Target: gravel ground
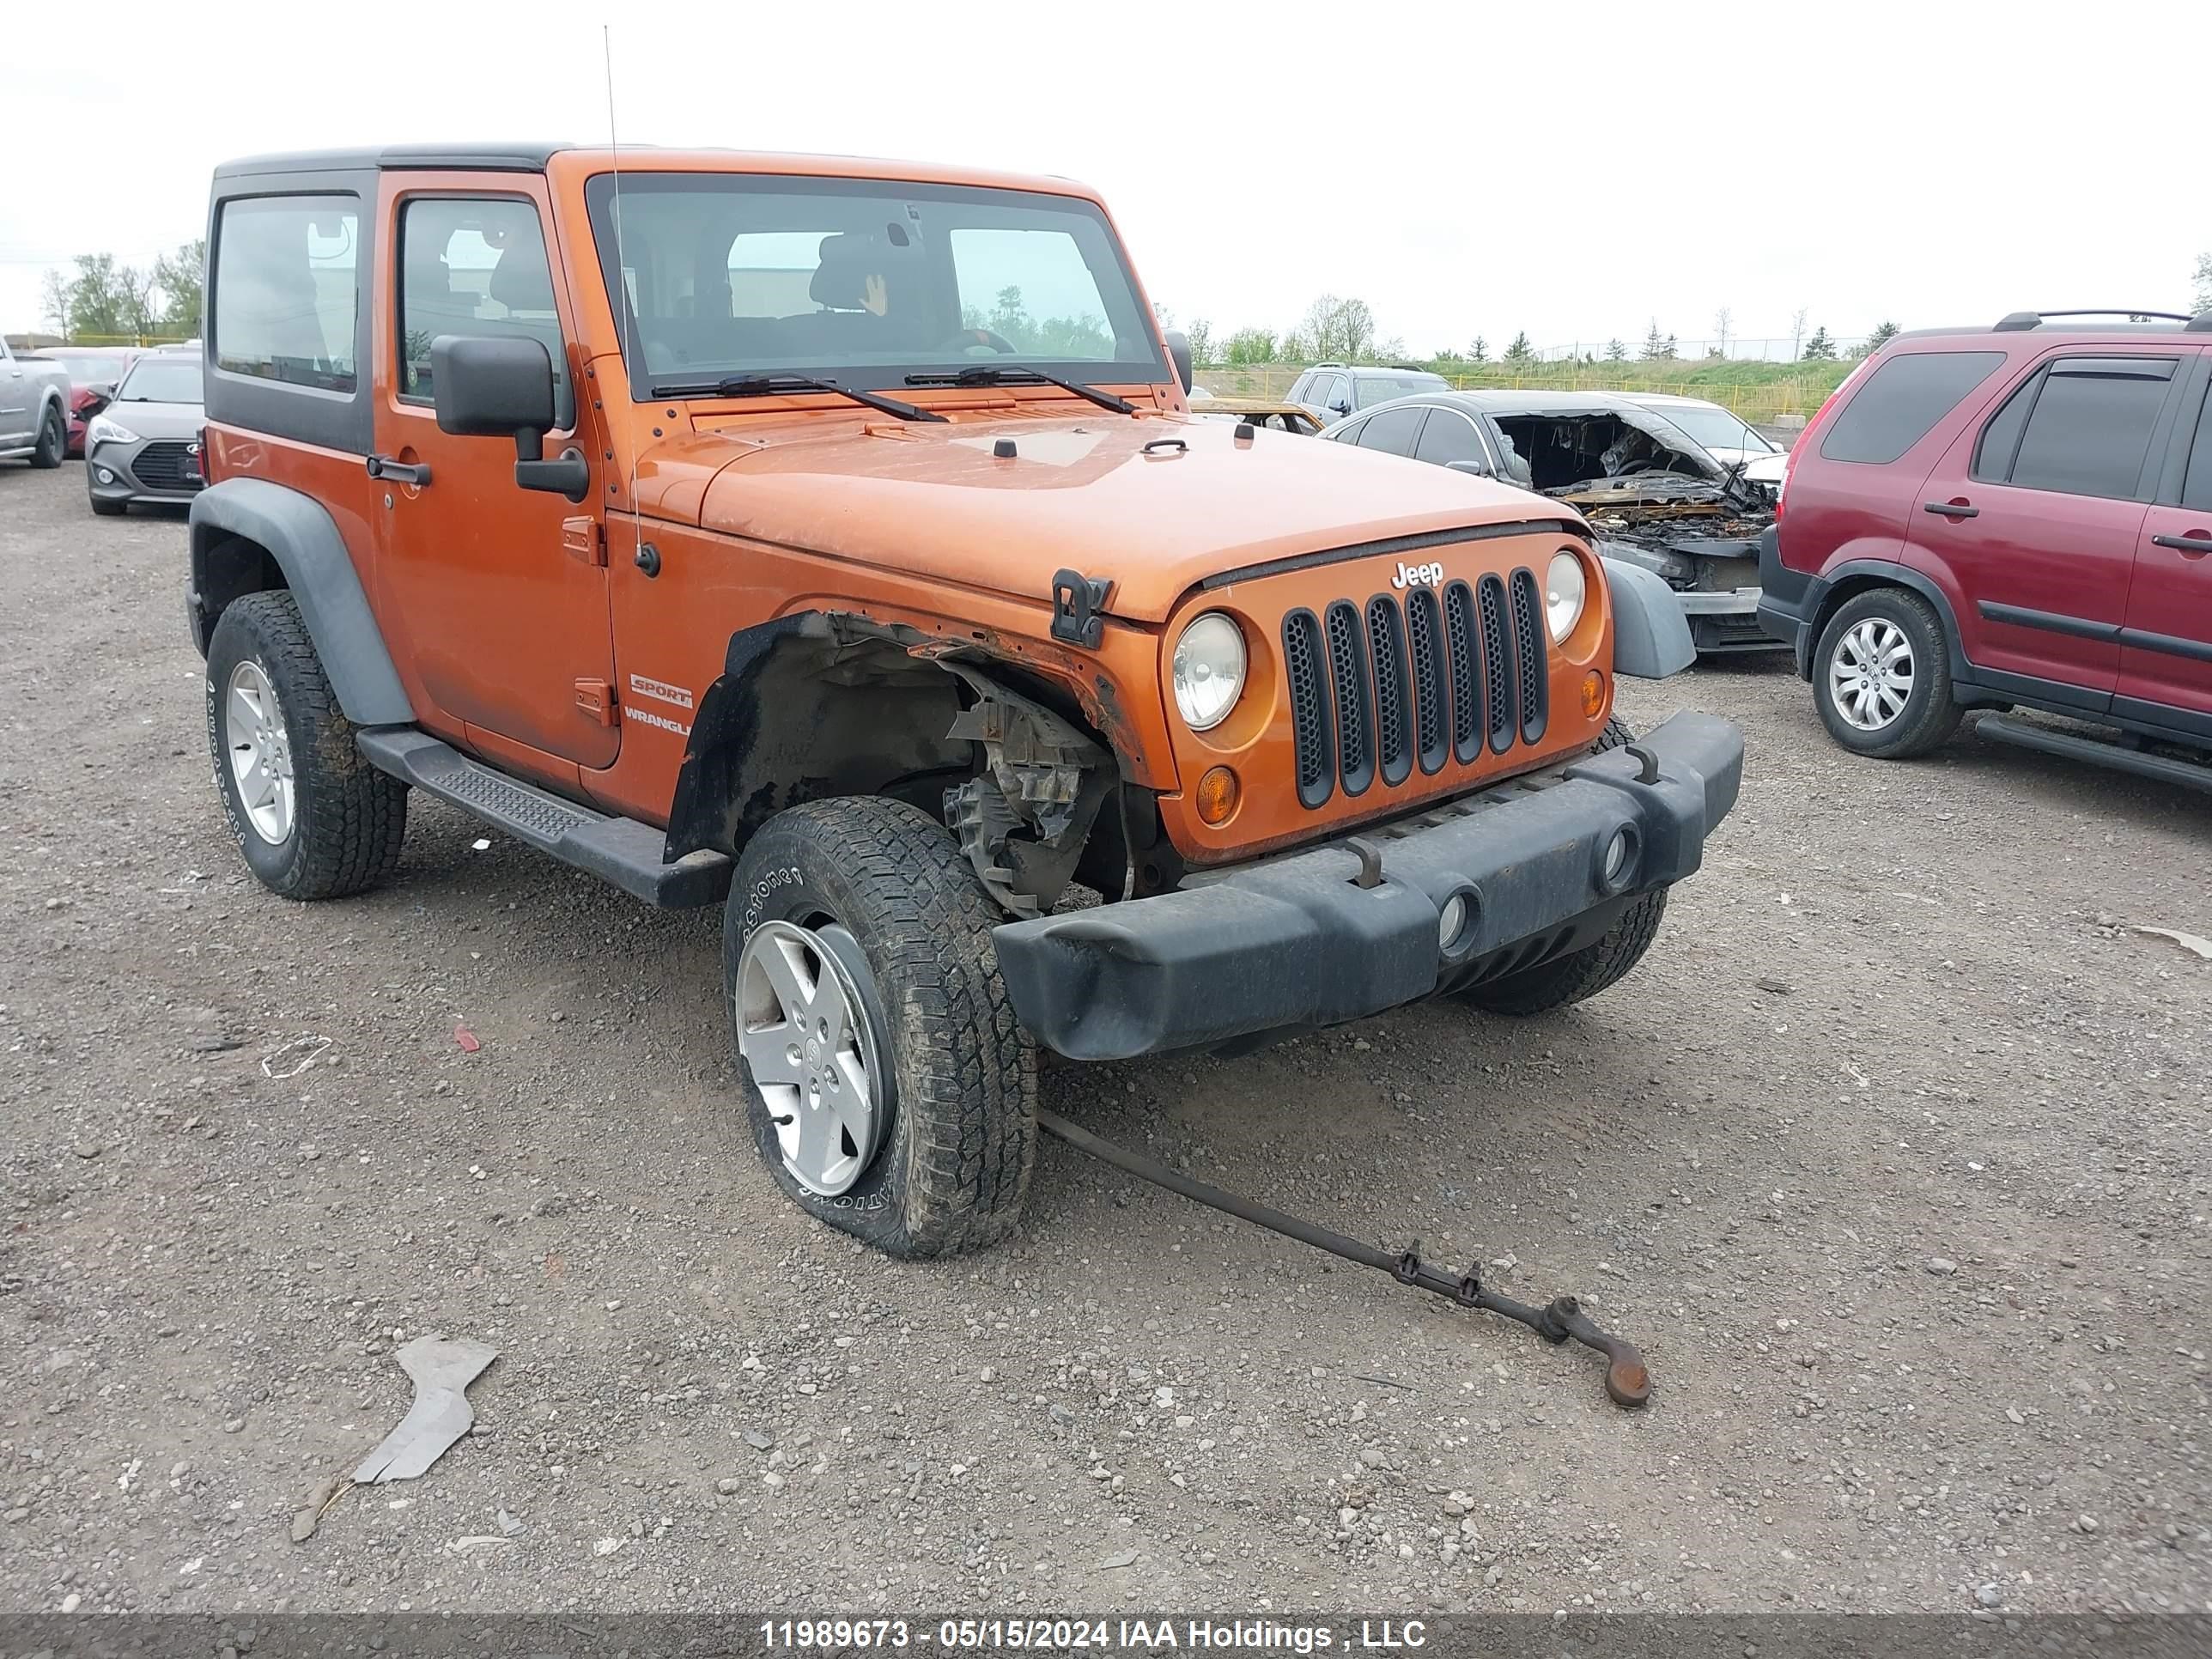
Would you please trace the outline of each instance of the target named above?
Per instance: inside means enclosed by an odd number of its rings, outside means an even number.
[[[1378,1241],[1485,1261],[1503,1289],[1534,1298],[1572,1289],[1646,1351],[1658,1386],[1641,1415],[1606,1403],[1595,1363],[1204,1212],[1045,1142],[1024,1231],[988,1256],[904,1267],[863,1253],[781,1200],[749,1146],[719,1000],[718,915],[651,912],[417,797],[402,878],[362,901],[297,908],[252,884],[227,837],[204,752],[200,668],[179,617],[185,532],[176,517],[91,518],[78,472],[0,468],[0,646],[16,665],[0,733],[0,1091],[9,1229],[0,1239],[0,1597],[13,1609],[1377,1609],[2204,1608],[2212,1599],[2206,1132],[2212,968],[2129,923],[2212,932],[2201,799],[1960,737],[1931,763],[1881,766],[1844,756],[1780,664],[1705,671],[1624,695],[1635,722],[1699,706],[1741,719],[1751,742],[1744,795],[1638,975],[1570,1015],[1521,1024],[1428,1006],[1234,1062],[1186,1060],[1053,1071],[1047,1099],[1089,1127]],[[305,1544],[292,1522],[316,1483],[349,1471],[410,1401],[391,1348],[426,1330],[484,1340],[501,1355],[472,1389],[477,1430],[417,1482],[342,1492]]]

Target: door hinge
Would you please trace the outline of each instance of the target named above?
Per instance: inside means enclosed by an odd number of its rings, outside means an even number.
[[[617,700],[612,689],[605,681],[594,678],[578,678],[574,683],[574,700],[577,707],[602,726],[613,725],[617,716]]]
[[[589,566],[605,567],[609,562],[603,524],[597,518],[580,515],[563,519],[562,526],[563,550],[569,556]]]

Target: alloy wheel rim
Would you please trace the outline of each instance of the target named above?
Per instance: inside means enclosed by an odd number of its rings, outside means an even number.
[[[1846,723],[1863,732],[1880,732],[1902,716],[1913,689],[1914,659],[1910,639],[1896,623],[1885,617],[1868,617],[1851,626],[1838,641],[1828,670],[1832,700]]]
[[[818,932],[788,922],[769,920],[755,927],[741,954],[735,994],[739,1051],[775,1124],[786,1168],[802,1186],[822,1197],[835,1197],[850,1189],[871,1164],[882,1137],[884,1095],[875,1046],[860,998],[839,954],[825,934],[851,935],[833,926]]]
[[[225,746],[237,793],[249,824],[265,843],[280,846],[292,833],[295,805],[295,787],[288,728],[268,673],[258,661],[248,659],[237,664],[228,678],[224,697]]]

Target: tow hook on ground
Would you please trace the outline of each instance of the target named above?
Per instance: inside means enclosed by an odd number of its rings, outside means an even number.
[[[1363,1266],[1387,1273],[1400,1284],[1448,1297],[1461,1305],[1492,1312],[1522,1323],[1553,1346],[1571,1339],[1604,1355],[1608,1362],[1605,1389],[1615,1403],[1625,1407],[1641,1407],[1650,1398],[1650,1377],[1635,1346],[1596,1327],[1573,1297],[1561,1297],[1538,1309],[1484,1288],[1474,1269],[1455,1276],[1421,1261],[1418,1243],[1395,1255],[1337,1232],[1193,1179],[1148,1158],[1097,1137],[1048,1111],[1038,1111],[1039,1127],[1090,1156],[1195,1201]]]

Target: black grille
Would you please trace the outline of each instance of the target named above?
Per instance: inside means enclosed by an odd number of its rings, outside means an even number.
[[[1419,763],[1425,775],[1439,770],[1450,753],[1451,736],[1445,714],[1449,683],[1439,604],[1433,588],[1418,587],[1409,594],[1406,611],[1406,624],[1411,663]]]
[[[1442,590],[1415,586],[1402,603],[1390,594],[1376,594],[1362,610],[1347,599],[1331,602],[1320,617],[1304,609],[1285,616],[1283,639],[1298,799],[1310,809],[1324,805],[1340,787],[1347,797],[1361,795],[1377,781],[1394,787],[1411,776],[1416,758],[1424,774],[1438,773],[1450,758],[1463,765],[1540,738],[1547,725],[1548,665],[1540,590],[1533,572],[1522,568],[1506,579],[1487,574],[1474,585],[1455,580]]]
[[[1375,770],[1370,714],[1370,688],[1359,613],[1348,601],[1333,601],[1326,611],[1326,629],[1335,714],[1339,733],[1340,782],[1347,796],[1358,796],[1372,783]]]
[[[1376,738],[1379,767],[1384,783],[1393,786],[1403,782],[1412,771],[1413,752],[1403,613],[1395,601],[1387,595],[1376,595],[1368,603],[1367,621],[1376,710]]]
[[[1334,763],[1328,686],[1322,663],[1323,649],[1319,621],[1310,611],[1299,610],[1285,617],[1284,647],[1294,736],[1297,790],[1302,804],[1311,809],[1325,803],[1334,790]]]
[[[199,489],[203,483],[197,466],[190,463],[187,443],[180,441],[157,441],[146,443],[130,464],[131,472],[144,489],[159,491],[178,491]]]
[[[1478,592],[1488,740],[1492,751],[1503,753],[1514,741],[1516,725],[1513,705],[1516,684],[1512,642],[1505,620],[1505,592],[1504,584],[1495,574],[1482,577]]]
[[[1522,735],[1524,741],[1533,744],[1540,740],[1547,724],[1548,666],[1544,650],[1547,627],[1542,595],[1533,571],[1524,568],[1515,571],[1511,579],[1511,597],[1518,667]]]
[[[1444,595],[1450,666],[1452,750],[1459,763],[1470,764],[1480,756],[1484,738],[1474,596],[1471,586],[1463,580],[1451,582]]]

